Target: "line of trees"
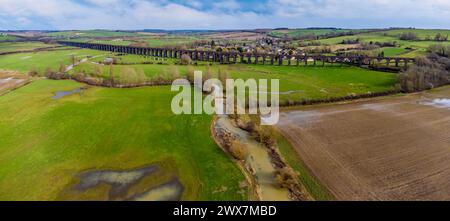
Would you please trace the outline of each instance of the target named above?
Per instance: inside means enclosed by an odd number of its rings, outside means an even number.
[[[400,33],[399,39],[402,40],[409,40],[413,41],[414,40],[418,40],[418,37],[416,33],[410,32],[405,32],[401,34]]]
[[[439,45],[434,45],[429,48],[430,55],[426,56],[420,56],[416,58],[416,63],[408,68],[407,70],[400,73],[399,76],[399,81],[400,87],[403,92],[412,92],[425,90],[445,85],[450,84],[450,62],[449,53],[450,47]]]
[[[399,37],[401,41],[402,40],[406,40],[413,41],[420,40],[417,34],[413,32],[403,32],[405,33],[401,33]],[[439,33],[437,33],[433,38],[429,35],[425,37],[426,38],[422,40],[429,41],[436,41],[440,42],[444,41],[448,41],[448,34],[446,35]]]

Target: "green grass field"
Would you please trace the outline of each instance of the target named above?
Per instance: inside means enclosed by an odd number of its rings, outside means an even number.
[[[174,93],[170,91],[170,87],[150,87],[130,89],[89,88],[81,95],[72,95],[56,100],[51,99],[55,92],[71,90],[83,86],[72,81],[39,80],[31,84],[0,97],[0,166],[0,200],[55,200],[66,187],[74,182],[74,176],[82,171],[90,169],[128,169],[148,165],[158,165],[167,173],[176,174],[185,187],[183,200],[245,200],[249,196],[238,186],[244,179],[242,173],[214,142],[210,136],[209,127],[213,116],[199,115],[173,115],[169,106]]]
[[[48,51],[35,52],[31,53],[22,53],[0,56],[0,69],[14,70],[26,73],[31,70],[35,70],[42,74],[44,72],[48,69],[54,70],[58,70],[61,64],[69,65],[71,62],[71,57],[72,55],[79,59],[85,58],[87,56],[95,56],[105,54],[105,52],[101,51],[92,50],[84,49],[76,49],[72,50]]]
[[[19,51],[32,50],[36,49],[41,48],[56,46],[56,45],[49,44],[45,44],[41,42],[0,42],[0,53],[12,52]]]
[[[134,41],[126,40],[122,39],[106,40],[97,40],[93,38],[81,38],[77,39],[72,39],[69,41],[78,42],[86,42],[91,43],[106,44],[113,45],[128,46],[134,43]]]
[[[228,72],[233,79],[280,79],[280,92],[292,92],[289,94],[281,94],[280,98],[283,103],[290,100],[295,101],[306,99],[321,99],[335,97],[341,97],[353,94],[362,94],[388,91],[393,89],[397,81],[395,74],[374,71],[353,67],[344,66],[326,67],[269,66],[257,65],[250,65],[239,64],[235,65],[215,65],[211,66],[213,76],[217,76],[219,69],[223,72]],[[182,76],[187,74],[187,66],[172,66],[165,64],[159,65],[155,63],[150,65],[125,65],[127,66],[117,65],[114,66],[114,73],[116,78],[120,78],[123,68],[133,68],[137,71],[142,71],[147,77],[152,78],[158,75],[167,76],[171,74],[171,70],[177,69]],[[89,73],[93,73],[95,65],[88,63],[83,63],[75,68],[72,73],[82,72]],[[101,66],[104,77],[109,76],[109,67]],[[202,65],[200,66],[193,66],[194,70],[206,71],[206,66]]]
[[[17,37],[16,36],[6,35],[2,34],[4,33],[0,33],[0,41],[6,41],[17,40]]]
[[[403,55],[409,52],[410,51],[404,48],[398,47],[385,47],[387,48],[382,48],[381,51],[383,51],[385,56],[388,57],[393,57]]]

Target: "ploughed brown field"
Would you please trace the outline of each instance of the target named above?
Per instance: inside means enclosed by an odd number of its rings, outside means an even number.
[[[305,164],[311,171],[335,196],[339,200],[450,200],[450,87],[446,87],[427,92],[396,97],[383,98],[333,105],[312,106],[283,112],[278,127],[294,146],[299,155]]]

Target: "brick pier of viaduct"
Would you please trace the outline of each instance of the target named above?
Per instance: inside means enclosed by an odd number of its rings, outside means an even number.
[[[394,63],[396,67],[402,66],[407,67],[409,63],[415,62],[415,58],[385,57],[349,56],[312,55],[284,55],[264,54],[250,53],[228,52],[204,51],[160,48],[140,47],[125,46],[102,44],[65,41],[60,41],[59,43],[63,45],[97,50],[108,51],[119,53],[140,55],[145,56],[151,56],[165,58],[180,58],[184,54],[188,54],[193,61],[200,61],[219,62],[223,64],[234,64],[239,63],[273,65],[307,65],[312,62],[315,66],[318,63],[325,66],[325,63],[346,63],[361,66],[367,65],[370,66],[377,62],[388,66]]]

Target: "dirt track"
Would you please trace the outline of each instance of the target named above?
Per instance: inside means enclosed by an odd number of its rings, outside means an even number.
[[[390,98],[380,98],[375,100],[354,102],[347,104],[319,106],[312,106],[282,113],[281,121],[278,126],[283,133],[294,145],[301,158],[311,171],[322,183],[328,187],[338,200],[450,200],[450,100],[436,100],[440,98],[450,98],[450,86],[433,92]]]

